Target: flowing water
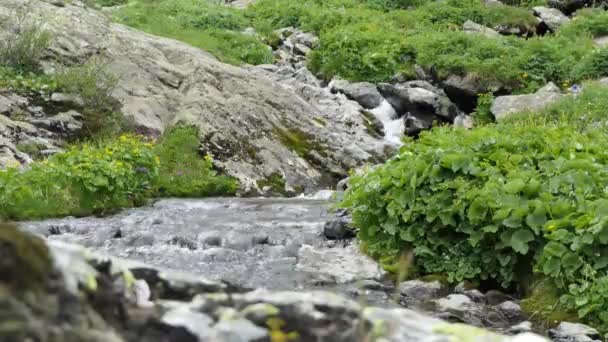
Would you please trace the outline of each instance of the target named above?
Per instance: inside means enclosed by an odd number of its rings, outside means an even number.
[[[382,124],[384,129],[384,139],[389,143],[397,146],[401,145],[401,140],[403,136],[404,128],[404,123],[402,119],[398,117],[398,115],[395,110],[387,100],[383,100],[383,102],[377,108],[370,110],[375,116]]]
[[[330,204],[323,200],[306,198],[288,199],[279,198],[270,199],[213,198],[209,199],[167,199],[156,202],[153,206],[131,209],[111,217],[99,218],[68,218],[23,223],[24,228],[52,240],[79,244],[108,255],[145,262],[154,266],[199,274],[211,280],[223,280],[240,287],[251,288],[263,288],[286,290],[320,288],[350,294],[361,292],[358,284],[362,281],[383,281],[384,275],[376,263],[360,253],[354,240],[331,241],[323,236],[323,225],[334,216],[329,212]],[[373,303],[387,299],[385,292],[370,293]],[[327,194],[320,194],[312,198],[327,197]]]

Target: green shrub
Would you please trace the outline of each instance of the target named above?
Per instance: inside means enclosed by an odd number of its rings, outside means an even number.
[[[78,96],[82,99],[84,106],[82,113],[84,116],[84,130],[87,135],[114,134],[120,131],[123,126],[123,116],[119,113],[120,103],[112,97],[112,93],[115,89],[119,80],[118,76],[108,72],[107,63],[98,57],[91,59],[82,65],[70,67],[59,71],[55,76],[57,87],[60,91]]]
[[[576,38],[585,35],[589,35],[593,37],[608,35],[608,12],[600,9],[584,9],[577,12],[573,20],[567,25],[562,26],[559,30],[557,34]]]
[[[234,180],[228,177],[218,175],[213,169],[213,161],[209,155],[201,156],[199,150],[200,141],[197,128],[190,126],[177,126],[167,131],[154,150],[160,159],[160,175],[158,185],[161,196],[190,197],[199,197],[235,194],[238,184]]]
[[[597,132],[579,133],[569,127],[510,127],[490,125],[472,131],[441,129],[422,134],[419,141],[407,145],[399,156],[363,177],[354,176],[345,204],[352,207],[355,221],[361,229],[360,236],[371,249],[376,241],[390,241],[398,251],[409,245],[414,246],[418,266],[426,273],[446,273],[453,282],[468,279],[494,279],[507,286],[519,278],[516,269],[533,259],[544,265],[548,257],[537,255],[552,233],[552,224],[574,225],[581,214],[596,215],[596,206],[601,204],[608,175],[600,165],[608,160],[608,155],[601,146],[608,141],[608,137]],[[583,201],[588,204],[583,207],[576,206]]]
[[[423,4],[425,2],[421,0],[365,0],[366,4],[371,8],[384,10],[399,9],[405,9]]]
[[[608,47],[598,49],[583,57],[573,68],[571,78],[575,80],[596,79],[606,76],[608,76]]]
[[[327,80],[337,75],[356,81],[383,81],[389,79],[400,67],[402,60],[413,53],[411,48],[406,47],[399,32],[386,31],[379,25],[353,25],[342,27],[322,35],[321,47],[313,51],[309,65],[313,71],[321,73]]]
[[[37,93],[42,93],[48,95],[57,89],[57,81],[53,75],[41,75],[31,72],[24,72],[16,70],[12,68],[0,66],[0,89],[10,89],[14,91],[28,93],[32,92]]]
[[[13,17],[13,22],[9,23],[8,31],[10,33],[0,41],[0,66],[4,66],[23,71],[35,71],[39,68],[38,64],[52,40],[52,34],[48,31],[43,29],[41,22],[27,21],[28,7],[16,12]]]
[[[158,165],[153,153],[152,145],[139,138],[130,136],[121,136],[119,140],[103,143],[78,145],[63,153],[55,155],[47,160],[30,164],[25,172],[13,167],[0,172],[0,218],[19,220],[74,215],[78,216],[102,213],[124,207],[140,204],[151,195],[158,172]]]

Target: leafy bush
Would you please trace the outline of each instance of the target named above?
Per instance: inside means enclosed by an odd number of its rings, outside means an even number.
[[[45,161],[31,163],[25,172],[13,167],[0,172],[0,218],[18,220],[73,215],[89,215],[93,213],[102,213],[123,207],[139,204],[151,194],[158,172],[158,162],[153,153],[152,145],[137,137],[123,135],[116,141],[94,144],[84,144],[72,147],[69,151],[54,156]]]
[[[154,150],[161,160],[160,175],[158,185],[161,196],[192,197],[198,197],[234,194],[238,185],[233,179],[223,176],[219,176],[213,169],[213,162],[211,156],[207,155],[202,157],[199,151],[200,142],[197,128],[190,126],[178,126],[167,131]]]
[[[423,4],[424,2],[420,0],[366,0],[366,3],[370,8],[387,10],[394,9],[405,9],[411,7],[417,6]]]
[[[363,177],[354,176],[345,204],[352,207],[356,225],[361,228],[360,238],[366,241],[371,251],[382,254],[387,251],[372,248],[377,241],[392,242],[392,253],[410,245],[418,259],[417,263],[425,273],[446,273],[452,282],[467,279],[494,279],[506,286],[519,279],[517,269],[534,259],[542,272],[557,279],[579,269],[575,264],[562,263],[555,273],[553,255],[563,256],[550,248],[545,248],[545,253],[539,254],[547,242],[552,240],[557,227],[577,227],[580,233],[602,217],[600,211],[605,200],[604,187],[608,174],[601,165],[608,161],[608,155],[602,147],[608,140],[607,136],[596,131],[579,133],[569,127],[507,127],[490,125],[473,131],[439,129],[421,135],[420,140],[405,147],[399,156]],[[596,251],[589,249],[589,244],[600,246],[605,242],[594,240],[585,245],[591,256]],[[588,220],[576,221],[586,216]],[[502,134],[506,128],[510,134]]]
[[[96,57],[79,66],[75,66],[61,70],[54,76],[57,84],[57,88],[63,92],[75,95],[82,99],[84,106],[82,113],[84,116],[84,130],[87,135],[102,134],[111,134],[119,132],[123,126],[123,116],[119,113],[120,103],[113,98],[112,94],[118,83],[118,76],[113,74],[108,71],[106,63],[100,58]]]
[[[272,56],[267,47],[254,37],[237,32],[245,28],[248,22],[240,10],[202,0],[168,0],[158,1],[146,0],[138,2],[132,2],[115,13],[116,19],[123,23],[153,34],[180,40],[196,47],[209,51],[222,61],[234,64],[262,64],[272,61]]]
[[[51,75],[41,75],[30,72],[24,72],[18,71],[12,68],[0,66],[0,89],[11,89],[20,92],[33,92],[46,94],[48,95],[57,89],[57,80]]]

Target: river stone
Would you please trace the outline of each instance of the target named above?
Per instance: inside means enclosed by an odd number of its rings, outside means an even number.
[[[378,107],[382,103],[383,98],[375,85],[368,82],[351,83],[345,80],[336,79],[331,82],[329,86],[332,92],[337,93],[337,92],[342,93],[348,98],[357,102],[364,108],[371,109]]]
[[[214,332],[218,341],[225,342],[263,342],[268,341],[269,334],[267,330],[259,327],[245,319],[236,319],[234,320],[225,320],[221,321],[213,327]]]
[[[550,8],[539,6],[533,8],[534,14],[542,20],[542,21],[550,30],[555,32],[558,28],[568,23],[571,20],[559,10],[554,8]]]
[[[439,296],[443,289],[442,284],[438,281],[427,282],[419,280],[408,280],[410,281],[401,282],[398,286],[399,293],[403,296],[412,299],[419,301],[429,300],[435,298]]]
[[[308,272],[324,274],[333,277],[338,284],[342,284],[367,279],[381,279],[385,274],[381,267],[373,260],[359,251],[357,244],[353,243],[344,248],[322,249],[318,249],[310,245],[305,245],[301,247],[298,253],[298,262],[295,269]]]
[[[548,106],[560,100],[563,96],[559,88],[551,82],[533,94],[500,96],[496,98],[490,110],[498,122],[516,113],[529,112],[537,112],[542,110]]]
[[[352,222],[352,217],[348,216],[343,217],[338,217],[329,221],[324,224],[323,233],[325,237],[332,240],[350,238],[354,237],[354,228]]]
[[[180,327],[185,329],[198,339],[192,339],[192,341],[204,341],[212,337],[210,326],[214,321],[208,316],[202,313],[192,311],[186,306],[180,306],[169,311],[162,316],[161,321],[166,324],[173,327]]]
[[[496,309],[506,317],[509,321],[513,322],[520,321],[524,316],[522,311],[520,305],[515,302],[511,301],[506,301],[496,306]]]
[[[601,341],[602,339],[600,333],[595,329],[583,324],[579,323],[561,322],[556,328],[549,331],[549,335],[553,340],[557,342],[564,342],[568,341],[575,342],[582,342]]]

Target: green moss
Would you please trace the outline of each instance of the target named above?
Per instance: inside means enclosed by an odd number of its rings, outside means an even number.
[[[361,114],[363,119],[363,123],[365,126],[368,133],[372,136],[378,138],[382,138],[384,134],[382,126],[371,112],[367,111],[361,111]]]
[[[22,152],[27,154],[34,159],[42,159],[43,155],[41,153],[42,150],[44,150],[45,146],[41,144],[38,144],[34,142],[29,142],[31,143],[18,143],[16,146],[18,150]]]
[[[328,126],[327,125],[327,121],[321,117],[314,117],[313,120],[315,122],[321,126],[324,127]]]
[[[274,133],[282,143],[284,145],[295,152],[301,157],[309,161],[313,158],[312,152],[316,152],[325,158],[327,155],[325,147],[316,142],[312,136],[295,128],[290,129],[276,128],[274,129]]]
[[[580,321],[575,312],[569,312],[560,305],[560,292],[550,279],[544,278],[534,281],[531,287],[529,296],[521,301],[521,308],[532,320],[544,328],[549,328],[553,327],[558,323],[563,321],[574,322]]]
[[[27,290],[40,288],[44,285],[44,280],[48,278],[53,267],[52,260],[47,247],[41,239],[20,231],[19,229],[14,226],[6,224],[0,224],[0,249],[1,253],[0,264],[0,283],[8,284],[18,290]]]
[[[277,193],[281,194],[285,192],[285,181],[283,177],[278,173],[275,172],[270,175],[267,179],[257,180],[256,182],[259,188],[261,189],[267,186],[271,187],[271,191]]]
[[[420,280],[427,282],[433,282],[437,281],[441,283],[442,284],[449,284],[447,275],[443,274],[429,274],[421,277],[420,276]]]

